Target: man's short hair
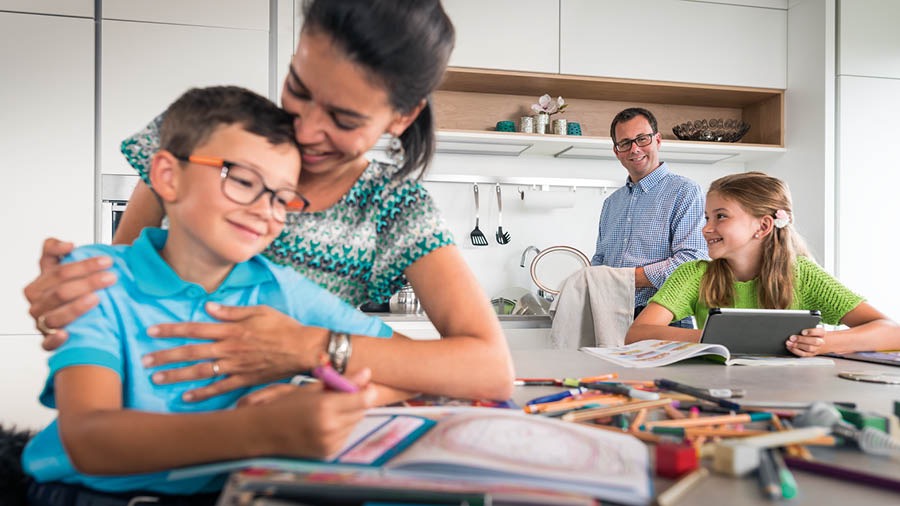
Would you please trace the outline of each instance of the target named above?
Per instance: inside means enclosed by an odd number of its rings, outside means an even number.
[[[160,130],[160,147],[180,157],[190,156],[196,147],[205,143],[216,129],[224,125],[240,124],[247,132],[266,138],[272,145],[281,145],[289,143],[296,143],[293,126],[293,117],[266,98],[250,90],[235,86],[216,86],[203,88],[194,88],[187,91],[167,108]]]
[[[610,128],[610,135],[614,143],[617,141],[615,131],[617,124],[628,121],[638,116],[642,116],[647,119],[652,129],[652,133],[658,133],[658,128],[657,121],[654,115],[649,110],[638,107],[631,108],[628,108],[618,113],[612,121]]]

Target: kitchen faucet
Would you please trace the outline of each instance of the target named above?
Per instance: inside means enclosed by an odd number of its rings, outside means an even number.
[[[525,267],[525,260],[528,253],[528,252],[534,250],[535,254],[539,254],[540,253],[540,249],[532,245],[528,245],[530,246],[526,247],[522,254],[520,262],[520,267]]]

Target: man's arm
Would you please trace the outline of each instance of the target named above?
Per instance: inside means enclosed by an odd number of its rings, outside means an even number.
[[[684,185],[676,199],[670,226],[672,240],[671,244],[672,256],[657,262],[643,266],[640,274],[636,271],[636,286],[643,286],[659,288],[678,266],[689,261],[708,258],[706,242],[703,237],[702,230],[704,222],[704,197],[698,184],[694,183]],[[640,285],[641,278],[646,279],[648,285]]]

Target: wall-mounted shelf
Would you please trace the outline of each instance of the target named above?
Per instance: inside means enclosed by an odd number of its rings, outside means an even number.
[[[437,153],[480,154],[510,156],[551,156],[559,158],[595,159],[616,160],[612,148],[612,139],[605,137],[570,136],[524,134],[518,133],[442,130],[437,133]],[[686,163],[711,164],[725,161],[734,162],[760,161],[774,158],[785,152],[785,148],[776,146],[740,143],[691,142],[674,140],[664,140],[661,149],[661,157],[666,161]],[[386,144],[383,140],[379,145]]]
[[[783,130],[784,90],[776,89],[633,80],[596,77],[459,68],[449,68],[440,90],[435,93],[434,100],[439,129],[438,152],[519,156],[538,155],[571,158],[614,159],[608,127],[615,114],[627,107],[642,106],[651,110],[657,117],[664,140],[662,149],[667,160],[696,163],[743,162],[777,157],[784,152]],[[532,113],[528,107],[543,93],[564,97],[570,106],[561,117],[581,123],[584,137],[494,132],[495,123],[500,120],[514,120]],[[742,141],[737,143],[686,142],[675,139],[672,127],[686,121],[706,118],[740,119],[752,125]]]
[[[490,184],[513,185],[521,187],[538,187],[546,190],[553,186],[573,188],[617,188],[622,185],[622,181],[616,181],[600,179],[573,178],[530,177],[452,174],[426,174],[423,181],[430,182],[459,183],[470,184],[476,183],[481,184]]]

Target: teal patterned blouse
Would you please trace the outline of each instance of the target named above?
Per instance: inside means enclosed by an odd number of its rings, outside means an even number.
[[[372,161],[349,192],[329,209],[317,212],[289,213],[283,233],[262,253],[276,263],[292,267],[300,273],[355,306],[369,302],[384,303],[407,282],[403,270],[418,259],[436,249],[454,243],[452,236],[426,189],[413,178],[395,179],[397,168],[389,164]],[[130,164],[149,185],[149,161],[159,144],[159,127],[163,116],[159,116],[141,131],[122,142],[121,150]]]

